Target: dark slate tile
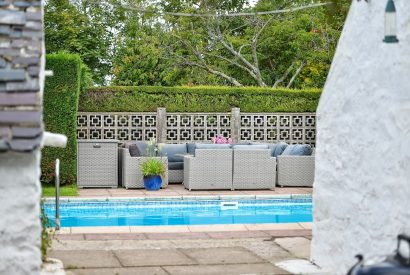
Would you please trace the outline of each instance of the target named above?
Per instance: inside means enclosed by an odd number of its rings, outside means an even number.
[[[41,39],[43,38],[43,32],[41,31],[33,31],[23,30],[22,37],[32,38],[36,38]]]
[[[10,140],[10,139],[12,136],[11,129],[7,126],[0,126],[0,138],[4,140]]]
[[[15,57],[21,55],[21,51],[20,49],[4,48],[0,48],[0,56],[1,54],[3,58],[8,57]]]
[[[26,8],[32,6],[32,3],[27,1],[14,1],[13,4],[15,7],[22,8]]]
[[[13,39],[13,41],[11,43],[11,47],[20,48],[27,46],[28,41],[24,39]]]
[[[38,30],[42,30],[43,28],[43,26],[41,22],[35,21],[28,21],[25,26],[25,29]]]
[[[11,43],[10,40],[6,40],[2,39],[0,41],[0,48],[10,48]],[[0,38],[2,38],[1,36],[0,34]]]
[[[0,152],[4,152],[9,150],[10,148],[8,142],[7,142],[4,140],[0,138]]]
[[[34,123],[38,125],[40,125],[42,118],[42,116],[41,111],[0,111],[0,123],[7,124],[16,124],[14,125],[21,123]]]
[[[27,72],[28,70],[28,74],[32,77],[38,77],[40,73],[40,67],[38,66],[29,66]]]
[[[4,68],[6,65],[6,60],[5,60],[2,58],[0,58],[0,68]]]
[[[36,149],[40,146],[42,139],[41,135],[40,137],[33,139],[14,139],[9,142],[10,149],[14,151],[23,152],[30,152]]]
[[[11,106],[30,105],[35,106],[40,104],[39,94],[37,93],[1,93],[0,91],[0,106]]]
[[[42,41],[41,40],[35,41],[24,39],[13,39],[11,43],[11,47],[14,48],[19,48],[26,47],[30,50],[34,50],[38,51],[35,53],[41,54],[42,45]]]
[[[0,69],[0,81],[23,81],[26,79],[25,70],[21,69]]]
[[[4,26],[0,25],[0,35],[9,35],[11,32],[11,28],[8,26]]]
[[[26,19],[32,21],[41,21],[42,19],[42,15],[41,11],[38,11],[34,12],[26,12]]]
[[[7,91],[12,92],[34,92],[39,91],[40,87],[39,86],[39,81],[37,80],[31,80],[33,81],[19,82],[8,82],[6,83],[6,87]]]
[[[34,65],[39,65],[40,63],[40,58],[36,57],[17,57],[13,59],[12,64],[15,65],[23,66]]]
[[[0,10],[0,24],[7,25],[7,24],[14,25],[24,25],[26,22],[26,17],[25,12],[21,11],[7,10]]]
[[[13,139],[16,138],[34,138],[39,137],[42,133],[43,132],[42,128],[39,127],[37,128],[16,127],[12,127],[11,130],[11,132]],[[1,130],[0,133],[1,135]]]
[[[9,6],[10,4],[8,1],[4,0],[0,0],[0,7],[4,7],[2,8]]]
[[[18,38],[22,37],[23,31],[18,29],[14,29],[9,36],[11,38]]]

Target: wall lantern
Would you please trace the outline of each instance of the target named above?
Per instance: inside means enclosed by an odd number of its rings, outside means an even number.
[[[399,41],[397,38],[396,14],[396,10],[395,5],[393,0],[388,0],[387,5],[385,11],[385,37],[383,41],[386,43],[398,43]]]

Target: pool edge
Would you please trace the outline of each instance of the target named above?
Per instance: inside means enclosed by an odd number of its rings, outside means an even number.
[[[311,230],[313,222],[301,222],[299,223],[277,223],[255,224],[235,224],[225,225],[227,224],[219,225],[178,225],[156,226],[109,226],[87,227],[65,227],[55,232],[56,235],[75,234],[112,234],[135,233],[176,233],[219,232],[249,231],[272,231],[279,230],[283,231],[288,230]]]

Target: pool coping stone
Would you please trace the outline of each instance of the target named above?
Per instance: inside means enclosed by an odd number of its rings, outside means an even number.
[[[232,224],[200,225],[190,225],[146,226],[108,226],[86,227],[64,227],[54,233],[57,235],[72,234],[111,234],[134,233],[176,233],[219,232],[236,232],[241,231],[245,232],[250,231],[276,231],[293,230],[291,231],[299,230],[303,231],[310,230],[313,223],[309,222],[304,222],[302,223],[276,223],[254,224]]]
[[[133,197],[74,197],[61,197],[59,202],[78,202],[83,201],[98,202],[105,201],[103,202],[114,201],[121,201],[125,200],[130,201],[152,201],[181,200],[228,200],[257,199],[301,199],[312,198],[312,194],[291,194],[287,195],[192,195],[170,196],[149,196],[139,197],[141,196]],[[55,198],[51,197],[43,198],[41,199],[46,202],[55,201]]]

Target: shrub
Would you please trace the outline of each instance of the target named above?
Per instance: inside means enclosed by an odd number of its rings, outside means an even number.
[[[201,86],[197,87],[167,87],[145,86],[130,87],[120,86],[113,86],[111,87],[98,87],[88,88],[81,96],[79,107],[79,111],[90,112],[155,112],[157,107],[165,107],[168,112],[229,112],[232,107],[239,107],[242,112],[315,112],[322,91],[316,89],[306,90],[276,89],[267,88],[249,87],[242,88]]]
[[[51,228],[51,223],[47,216],[46,215],[43,201],[40,202],[41,216],[41,223],[42,227],[41,236],[41,251],[42,259],[43,263],[46,259],[47,253],[48,248],[51,246],[51,242],[54,235],[53,234],[49,229]]]
[[[46,78],[44,93],[44,120],[46,131],[67,135],[68,141],[66,148],[55,148],[45,147],[42,151],[42,182],[50,182],[54,180],[54,173],[55,159],[59,158],[61,162],[60,180],[62,184],[70,183],[74,183],[76,178],[76,155],[77,151],[76,142],[76,119],[78,107],[78,102],[81,84],[81,74],[82,62],[79,56],[65,53],[47,55],[46,60],[46,68],[53,71],[55,75]]]

